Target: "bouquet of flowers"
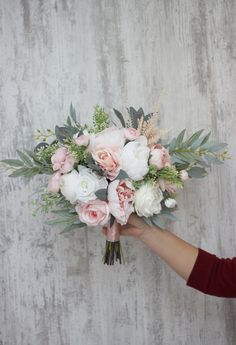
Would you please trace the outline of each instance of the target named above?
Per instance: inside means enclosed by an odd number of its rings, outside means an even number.
[[[127,223],[131,213],[135,212],[145,220],[165,229],[164,219],[177,220],[173,213],[177,208],[176,194],[183,187],[186,180],[193,178],[200,178],[205,176],[211,164],[220,164],[228,157],[226,148],[227,144],[209,140],[210,133],[204,135],[201,129],[185,139],[185,129],[169,142],[164,142],[162,137],[163,131],[158,128],[158,113],[145,114],[142,108],[136,111],[133,107],[127,108],[128,116],[127,122],[119,110],[113,109],[119,125],[99,106],[94,107],[93,125],[83,125],[77,121],[75,108],[71,105],[70,114],[63,126],[56,126],[53,132],[50,128],[45,131],[37,130],[36,139],[41,141],[33,150],[17,151],[19,159],[5,159],[1,161],[7,169],[12,169],[10,177],[16,177],[20,176],[31,177],[38,174],[50,174],[47,187],[41,193],[40,209],[46,212],[50,210],[59,217],[47,223],[52,224],[65,224],[64,232],[86,226],[106,226],[106,245],[103,263],[111,265],[116,261],[123,262],[123,257],[120,242],[120,232],[121,226]]]

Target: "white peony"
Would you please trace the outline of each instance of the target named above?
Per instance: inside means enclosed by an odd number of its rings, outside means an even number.
[[[173,208],[177,205],[177,201],[175,199],[171,198],[167,198],[165,201],[165,206],[168,208]]]
[[[142,136],[139,137],[139,138],[134,141],[130,142],[124,146],[121,156],[122,157],[122,161],[121,168],[127,173],[130,178],[136,181],[139,180],[143,179],[143,177],[147,174],[148,170],[148,162],[149,154],[150,150],[147,145],[147,141],[146,137]]]
[[[86,202],[97,199],[95,193],[97,190],[107,188],[108,184],[107,180],[104,178],[100,178],[94,173],[93,173],[91,169],[81,166],[79,166],[79,173],[75,170],[67,174],[62,175],[60,181],[60,188],[61,192],[65,197],[69,201],[73,204],[80,201],[82,202]]]
[[[143,185],[139,188],[139,189],[135,191],[134,204],[135,202],[135,210],[139,216],[150,217],[161,212],[161,200],[163,199],[163,195],[161,189],[157,186],[156,186],[149,183]]]

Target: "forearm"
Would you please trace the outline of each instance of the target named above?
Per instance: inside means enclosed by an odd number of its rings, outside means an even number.
[[[161,230],[156,227],[150,227],[148,230],[144,231],[140,237],[140,239],[156,253],[160,257],[177,273],[184,279],[187,281],[195,263],[198,253],[198,248],[193,246],[166,230]]]

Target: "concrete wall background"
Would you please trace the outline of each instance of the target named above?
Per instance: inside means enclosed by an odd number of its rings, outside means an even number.
[[[57,123],[63,122],[72,101],[80,114],[81,122],[91,120],[92,107],[98,103],[109,111],[113,106],[121,110],[128,106],[143,106],[146,111],[153,111],[157,107],[160,94],[164,92],[160,108],[160,127],[169,128],[171,137],[186,126],[190,132],[202,128],[211,129],[215,137],[228,143],[233,159],[221,167],[214,167],[209,177],[199,181],[191,181],[179,198],[181,222],[171,225],[172,231],[194,244],[222,256],[236,256],[236,198],[236,168],[235,73],[236,61],[235,29],[236,0],[152,0],[148,1],[82,0],[0,0],[0,72],[1,158],[13,157],[16,149],[32,147],[34,129],[52,127]],[[59,235],[60,230],[43,225],[44,216],[32,217],[32,193],[41,181],[38,177],[29,183],[23,179],[10,180],[5,173],[0,175],[0,345],[85,345],[100,344],[129,345],[236,344],[236,301],[205,296],[191,289],[147,248],[137,241],[127,238],[122,239],[127,265],[109,268],[101,264],[104,242],[99,229],[83,230],[65,235]]]

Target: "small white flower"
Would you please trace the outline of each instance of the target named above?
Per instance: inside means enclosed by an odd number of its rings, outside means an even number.
[[[156,186],[149,183],[142,185],[139,189],[135,191],[135,195],[134,199],[135,205],[135,210],[139,216],[150,217],[161,212],[161,200],[163,199],[163,195],[161,189],[157,186]]]
[[[70,173],[61,176],[60,185],[61,192],[65,197],[69,201],[73,204],[80,201],[82,202],[86,202],[97,199],[95,193],[97,190],[107,188],[108,183],[106,179],[98,177],[92,170],[82,166],[79,166],[79,174],[75,169]]]
[[[171,198],[167,198],[165,201],[165,206],[168,208],[173,208],[177,205],[177,201],[176,200]]]

